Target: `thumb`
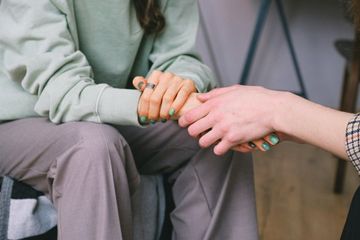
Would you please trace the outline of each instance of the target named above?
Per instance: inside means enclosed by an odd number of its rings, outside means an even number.
[[[134,81],[132,82],[134,87],[140,91],[143,91],[145,88],[145,84],[146,86],[147,81],[144,77],[140,76],[136,77],[132,80]]]

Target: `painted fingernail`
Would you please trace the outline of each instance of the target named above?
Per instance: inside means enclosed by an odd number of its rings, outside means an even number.
[[[253,142],[249,142],[248,145],[252,148],[256,148],[256,146]]]
[[[156,121],[154,120],[150,120],[150,122],[152,125],[156,123]]]
[[[163,123],[166,123],[167,121],[167,119],[161,119],[162,124]]]
[[[140,122],[143,123],[147,123],[147,117],[145,116],[141,116],[140,118]]]
[[[141,90],[144,84],[144,82],[139,82],[138,85],[138,90]]]
[[[175,114],[175,109],[173,108],[172,107],[169,111],[169,115],[172,116]]]
[[[262,146],[265,151],[269,151],[271,148],[271,146],[266,142],[265,141],[262,145]]]
[[[279,143],[280,141],[279,137],[275,134],[271,134],[269,138],[272,144],[275,145]]]

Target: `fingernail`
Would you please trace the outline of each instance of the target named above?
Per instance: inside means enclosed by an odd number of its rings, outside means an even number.
[[[274,145],[278,144],[280,140],[278,136],[275,134],[271,134],[269,138],[272,144]]]
[[[156,121],[154,120],[150,120],[150,122],[152,125],[156,123]]]
[[[248,145],[252,148],[256,148],[256,146],[253,142],[249,142]]]
[[[167,119],[161,119],[162,124],[163,123],[166,123],[167,121]]]
[[[175,109],[173,108],[172,107],[169,111],[169,115],[172,116],[175,114]]]
[[[262,146],[265,151],[269,151],[271,148],[271,146],[266,142],[265,141],[262,145]]]
[[[142,123],[146,123],[147,121],[147,117],[145,116],[141,116],[140,119],[141,124]]]
[[[138,85],[138,89],[141,90],[143,85],[144,85],[144,82],[139,82]]]

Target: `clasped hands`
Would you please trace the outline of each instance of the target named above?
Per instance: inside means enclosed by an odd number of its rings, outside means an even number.
[[[263,151],[268,151],[274,145],[279,144],[281,133],[274,133],[274,129],[264,124],[270,120],[266,118],[262,123],[260,119],[268,117],[258,109],[251,108],[259,106],[250,104],[252,99],[261,102],[261,87],[249,87],[237,85],[230,87],[215,89],[208,93],[198,95],[194,82],[188,79],[183,79],[178,76],[168,72],[163,72],[154,70],[147,80],[143,77],[136,77],[133,81],[133,86],[142,92],[138,106],[138,113],[140,122],[144,125],[149,123],[153,124],[159,121],[165,122],[168,120],[179,120],[180,127],[188,127],[188,131],[191,136],[199,138],[199,143],[201,147],[209,147],[215,144],[214,153],[218,155],[224,154],[231,149],[240,152],[249,152],[256,149]],[[259,118],[255,122],[253,118]],[[254,116],[260,114],[262,116]]]

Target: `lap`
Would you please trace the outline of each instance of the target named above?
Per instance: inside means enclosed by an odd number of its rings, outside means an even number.
[[[8,175],[25,182],[33,186],[36,185],[38,190],[45,191],[47,187],[45,181],[49,170],[51,166],[56,160],[57,156],[61,155],[68,149],[80,142],[90,142],[88,147],[106,145],[110,142],[121,137],[114,128],[108,125],[84,122],[74,122],[57,125],[44,118],[28,118],[0,124],[0,175]],[[42,184],[37,184],[42,181]]]
[[[200,150],[196,139],[194,139],[188,135],[187,129],[181,129],[173,120],[166,123],[160,123],[144,128],[119,126],[117,129],[126,140],[131,148],[137,165],[140,172],[144,174],[165,173],[172,173],[178,168],[185,164]]]
[[[129,144],[133,153],[136,163],[141,173],[146,174],[168,173],[173,172],[187,162],[199,149],[197,142],[188,135],[186,129],[181,129],[175,122],[169,122],[164,124],[160,123],[145,128],[117,126],[115,128],[109,125],[84,122],[72,122],[57,125],[44,118],[27,118],[0,124],[0,175],[7,175],[12,176],[21,181],[25,181],[31,184],[32,179],[46,177],[50,167],[57,157],[69,148],[80,141],[98,141],[97,145],[105,144],[119,138],[123,139],[123,144]]]

